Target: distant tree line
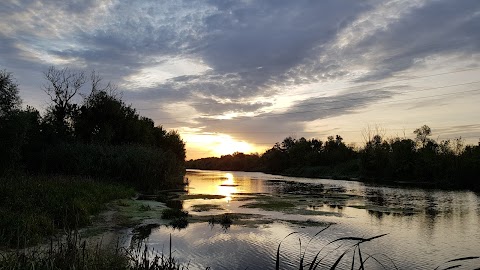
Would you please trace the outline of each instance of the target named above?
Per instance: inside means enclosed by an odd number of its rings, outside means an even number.
[[[88,76],[83,72],[74,72],[67,68],[61,69],[52,67],[44,73],[46,81],[42,89],[50,97],[50,104],[43,115],[30,105],[23,109],[18,87],[11,73],[4,70],[0,72],[0,176],[18,173],[39,174],[68,174],[107,178],[131,183],[141,189],[156,189],[181,181],[185,167],[185,144],[176,131],[167,131],[160,126],[156,127],[151,119],[139,115],[136,110],[124,102],[114,86],[109,83],[104,85],[97,73],[93,72]],[[88,88],[87,94],[80,90]]]
[[[329,136],[326,141],[314,139],[309,140],[304,138],[296,139],[288,137],[262,154],[250,154],[236,153],[232,155],[226,155],[219,158],[213,157],[187,161],[187,168],[200,169],[259,171],[276,174],[310,177],[326,177],[336,179],[358,179],[383,182],[398,182],[403,181],[449,188],[468,188],[480,191],[480,145],[465,145],[462,139],[436,141],[431,138],[432,133],[430,127],[424,125],[414,131],[415,139],[399,138],[385,139],[379,134],[367,136],[365,146],[357,148],[345,144],[341,136]]]

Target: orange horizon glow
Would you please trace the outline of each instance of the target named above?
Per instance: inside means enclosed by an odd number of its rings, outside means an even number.
[[[196,134],[191,133],[182,135],[186,143],[187,155],[187,159],[195,159],[207,157],[218,157],[232,154],[236,152],[240,152],[245,154],[260,153],[266,150],[244,140],[238,140],[227,134]]]

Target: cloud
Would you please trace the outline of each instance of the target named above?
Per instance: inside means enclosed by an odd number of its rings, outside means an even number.
[[[374,61],[368,61],[375,66],[364,76],[357,81],[377,80],[387,78],[396,72],[406,70],[430,57],[453,54],[459,57],[469,57],[480,52],[480,34],[477,30],[480,23],[480,2],[468,0],[463,2],[443,1],[429,1],[422,5],[415,7],[386,28],[363,40],[356,47],[356,51],[366,51],[362,56]],[[375,51],[375,56],[368,55]]]
[[[0,65],[15,72],[21,86],[26,87],[27,100],[40,100],[43,93],[34,89],[43,83],[39,74],[51,65],[68,66],[72,68],[95,69],[107,81],[111,80],[118,85],[128,103],[132,103],[152,118],[172,118],[169,122],[210,131],[236,132],[262,130],[283,130],[302,131],[306,122],[355,113],[361,109],[401,93],[401,89],[385,88],[385,81],[400,73],[421,68],[432,58],[450,57],[453,66],[459,63],[459,59],[478,59],[480,50],[480,2],[476,0],[451,1],[447,0],[359,0],[294,1],[280,0],[258,1],[236,0],[172,1],[115,1],[5,0],[0,5]],[[290,89],[313,88],[307,101],[292,96],[291,107],[276,112],[277,116],[260,113],[279,106],[275,101]],[[323,89],[319,99],[316,85],[321,83],[354,86],[347,91],[335,91],[335,87]],[[197,115],[238,115],[234,120],[216,120]],[[261,133],[259,139],[268,140],[270,135]],[[366,86],[365,82],[374,83],[375,87]],[[175,114],[179,110],[187,115]]]
[[[273,118],[281,117],[283,120],[305,122],[352,113],[357,110],[367,106],[378,101],[390,98],[396,93],[384,90],[368,90],[366,91],[344,94],[340,94],[332,96],[313,98],[298,103],[284,113],[273,114]],[[260,115],[260,117],[268,117],[268,113],[267,115]]]

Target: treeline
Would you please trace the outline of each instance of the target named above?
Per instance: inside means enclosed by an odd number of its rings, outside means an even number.
[[[413,131],[416,139],[400,138],[383,139],[379,134],[369,136],[364,146],[359,149],[345,144],[341,136],[329,136],[326,141],[314,139],[309,140],[304,138],[296,139],[289,137],[278,143],[261,155],[257,154],[252,155],[237,153],[216,158],[205,158],[187,161],[187,168],[203,169],[257,171],[294,176],[315,177],[326,177],[336,179],[358,179],[383,182],[403,181],[421,183],[441,187],[461,187],[480,190],[480,181],[478,177],[480,173],[480,145],[469,145],[465,146],[462,139],[436,141],[431,139],[432,131],[427,125]]]
[[[236,152],[231,155],[224,155],[220,157],[213,157],[203,158],[195,160],[191,160],[187,161],[187,168],[194,169],[214,170],[237,171],[263,171],[264,167],[262,166],[261,159],[260,155],[256,154],[247,154]]]
[[[127,182],[142,190],[160,189],[182,181],[185,167],[185,145],[177,132],[167,131],[160,126],[156,127],[151,119],[139,115],[136,110],[124,102],[114,86],[109,83],[104,85],[97,73],[93,72],[88,76],[83,72],[75,72],[66,68],[59,69],[53,67],[44,73],[46,82],[42,88],[51,101],[43,116],[33,107],[22,108],[22,102],[19,96],[19,89],[12,75],[5,70],[0,72],[0,176],[20,173],[46,175],[56,174],[108,178],[116,181]]]

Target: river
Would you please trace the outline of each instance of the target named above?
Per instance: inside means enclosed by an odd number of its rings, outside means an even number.
[[[317,252],[321,250],[320,257],[325,257],[318,269],[331,264],[355,242],[341,241],[327,244],[342,237],[361,237],[366,238],[387,234],[379,238],[360,244],[363,260],[372,254],[376,258],[367,260],[366,269],[421,269],[433,269],[440,265],[444,268],[455,265],[450,259],[480,255],[480,196],[472,191],[448,191],[428,189],[384,186],[352,181],[288,177],[252,172],[233,172],[188,170],[186,176],[189,182],[188,194],[220,195],[224,197],[206,199],[194,197],[183,201],[180,206],[194,217],[224,214],[248,214],[250,218],[240,221],[234,220],[230,226],[215,225],[205,222],[192,223],[182,230],[163,226],[153,230],[146,243],[149,247],[159,251],[168,251],[168,240],[171,234],[173,255],[191,269],[267,269],[274,269],[276,252],[279,244],[290,233],[297,232],[284,240],[280,248],[280,269],[298,269],[300,254],[306,250],[304,257],[306,263],[311,262]],[[339,269],[350,268],[354,249],[340,262]],[[480,260],[470,260],[461,263],[465,266],[457,269],[473,269],[480,266]],[[329,224],[330,227],[318,235],[307,245],[314,235]],[[204,204],[213,208],[208,211],[199,211]]]

